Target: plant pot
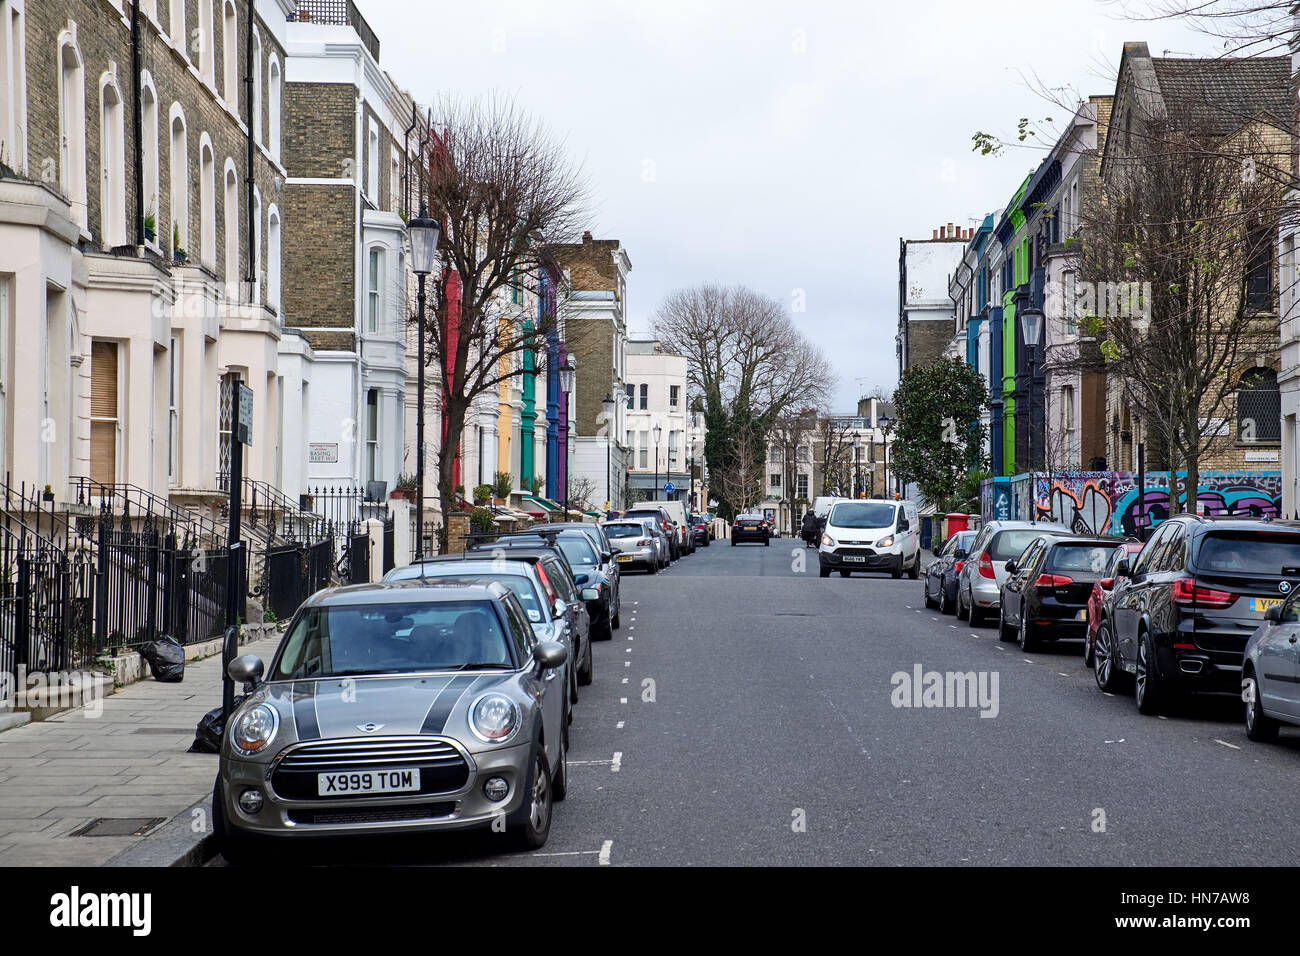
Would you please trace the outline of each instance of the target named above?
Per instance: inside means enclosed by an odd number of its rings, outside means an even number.
[[[156,230],[148,226],[144,226],[144,234],[147,242],[154,242],[156,239]]]
[[[399,488],[395,488],[390,494],[390,498],[394,500],[413,500],[415,496],[414,492]]]

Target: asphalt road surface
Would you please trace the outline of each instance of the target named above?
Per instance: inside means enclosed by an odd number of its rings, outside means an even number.
[[[439,835],[412,840],[329,841],[303,856],[303,862],[350,863],[517,865],[1207,865],[1292,864],[1300,851],[1294,806],[1300,787],[1300,730],[1283,729],[1280,744],[1262,745],[1247,741],[1237,698],[1194,699],[1163,719],[1138,715],[1131,697],[1100,694],[1073,641],[1030,655],[997,640],[996,626],[975,628],[923,607],[921,582],[875,574],[819,579],[815,554],[796,539],[783,538],[767,547],[716,542],[655,576],[628,574],[623,580],[623,626],[611,642],[595,643],[595,682],[583,690],[572,730],[569,797],[556,807],[549,843],[532,854],[499,852],[490,833]],[[976,673],[987,697],[948,707],[897,706],[918,665],[925,672]]]

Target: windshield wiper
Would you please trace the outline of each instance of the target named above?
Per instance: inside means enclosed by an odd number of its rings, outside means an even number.
[[[511,665],[498,662],[489,663],[485,661],[480,663],[468,663],[454,667],[444,669],[461,671],[471,669],[511,669]]]

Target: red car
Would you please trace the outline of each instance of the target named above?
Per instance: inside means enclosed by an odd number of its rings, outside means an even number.
[[[1130,560],[1143,548],[1143,542],[1135,540],[1126,540],[1121,547],[1115,549],[1107,565],[1104,576],[1094,584],[1086,609],[1087,623],[1084,646],[1084,662],[1087,667],[1093,667],[1095,645],[1097,629],[1101,621],[1103,603],[1113,589],[1115,568],[1120,560]]]

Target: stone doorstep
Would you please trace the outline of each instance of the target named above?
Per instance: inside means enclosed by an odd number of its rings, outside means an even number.
[[[97,689],[98,697],[93,699],[103,699],[125,686],[142,680],[151,675],[144,657],[137,651],[129,651],[111,658],[112,674],[101,674]],[[44,721],[56,715],[80,708],[86,699],[84,690],[78,689],[73,704],[48,707],[26,707],[14,710],[0,710],[0,732],[24,725],[32,721]],[[281,634],[279,623],[243,624],[243,633],[239,642],[241,646]],[[223,649],[223,639],[215,639],[185,647],[187,663],[219,656]]]

